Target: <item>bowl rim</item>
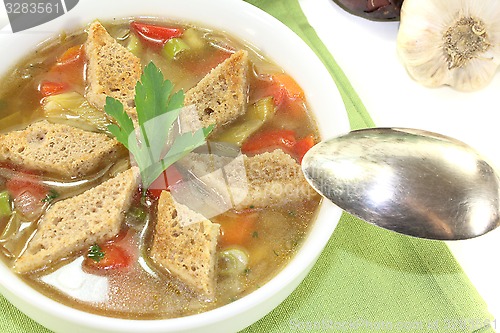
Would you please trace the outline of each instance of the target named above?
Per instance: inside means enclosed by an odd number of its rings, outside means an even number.
[[[150,0],[141,2],[140,11],[145,14],[130,15],[138,9],[124,4],[132,4],[135,0],[108,0],[104,2],[98,0],[86,0],[80,2],[75,8],[59,18],[23,32],[16,33],[25,38],[15,38],[4,29],[0,33],[0,43],[8,39],[13,51],[8,57],[12,64],[0,66],[0,72],[8,70],[27,53],[27,49],[34,49],[49,36],[54,36],[54,31],[71,30],[89,23],[94,18],[103,19],[112,19],[118,17],[165,17],[165,10],[173,10],[167,18],[182,21],[189,21],[196,25],[225,30],[248,21],[259,23],[259,27],[244,27],[228,33],[256,48],[274,61],[295,79],[303,87],[323,139],[347,132],[349,128],[344,106],[338,90],[332,78],[316,55],[303,40],[277,19],[256,7],[243,1],[227,0],[218,0],[206,5],[206,0]],[[29,301],[30,305],[54,317],[61,317],[69,322],[91,328],[120,332],[161,332],[194,329],[210,324],[215,324],[226,319],[246,312],[275,297],[283,287],[294,283],[298,284],[313,265],[326,245],[340,218],[341,210],[324,199],[312,229],[296,255],[292,259],[278,274],[258,289],[232,303],[198,314],[169,319],[140,320],[106,317],[78,310],[55,301],[28,286],[4,265],[0,262],[0,287],[10,301],[17,304],[19,300]],[[282,37],[278,42],[252,42],[267,29]],[[312,75],[301,74],[302,69],[297,67],[294,62],[297,57],[308,60],[307,69],[318,74]],[[226,21],[218,19],[208,24],[206,17],[216,17],[222,10],[227,14],[228,9],[232,9],[233,16]],[[279,46],[296,52],[295,57],[277,56]],[[340,109],[328,115],[323,111],[318,112],[325,105]],[[200,8],[204,8],[203,14],[190,15],[193,8]],[[118,3],[122,9],[106,12],[111,14],[101,14]],[[102,8],[104,3],[104,9],[99,11],[100,15],[96,15],[92,8],[98,4]],[[160,12],[154,8],[161,3],[163,7]],[[262,317],[271,310],[267,310],[257,317]],[[333,128],[329,121],[335,121]],[[317,89],[311,89],[315,84]],[[10,295],[13,290],[16,295]],[[320,103],[315,100],[325,101]]]

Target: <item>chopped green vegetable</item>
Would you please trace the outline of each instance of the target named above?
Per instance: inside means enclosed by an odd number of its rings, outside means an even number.
[[[10,200],[10,196],[8,192],[7,191],[4,191],[0,192],[0,217],[10,216],[12,213],[12,209]]]
[[[242,250],[237,248],[230,248],[232,249],[227,249],[219,253],[219,270],[220,274],[225,275],[238,275],[244,273],[248,268],[248,260],[249,262],[248,254]]]
[[[59,193],[52,189],[50,189],[49,193],[47,193],[46,197],[42,199],[42,202],[46,202],[48,203],[52,202],[55,198],[59,197]]]
[[[259,236],[257,231],[254,231],[252,234],[252,238],[258,238]]]
[[[139,131],[135,131],[132,120],[124,110],[123,105],[118,101],[110,97],[106,98],[105,112],[116,120],[117,124],[108,125],[108,130],[130,151],[139,167],[142,179],[144,193],[158,176],[171,165],[198,147],[204,144],[207,136],[212,131],[213,126],[199,129],[193,133],[190,132],[176,135],[166,153],[164,153],[170,137],[169,133],[178,117],[181,109],[184,105],[184,94],[182,90],[173,93],[173,84],[168,80],[164,80],[162,73],[151,61],[145,68],[140,81],[137,83],[135,101],[138,118]]]
[[[249,119],[254,119],[259,120],[263,122],[270,120],[274,116],[276,109],[275,104],[274,106],[273,98],[271,96],[260,99],[256,102],[250,107],[248,115]]]
[[[244,141],[251,135],[257,131],[265,122],[272,118],[275,112],[275,107],[271,96],[259,100],[249,107],[246,113],[241,118],[239,121],[231,125],[217,136],[217,141],[232,143],[241,146]]]
[[[165,44],[163,48],[163,53],[167,58],[171,60],[176,58],[180,53],[191,48],[180,38],[173,38],[168,40]]]
[[[147,214],[145,210],[141,208],[138,207],[134,207],[130,209],[128,213],[128,216],[135,221],[141,221],[141,222],[145,220],[147,216]]]
[[[185,42],[192,49],[199,50],[203,48],[205,46],[206,42],[201,33],[201,32],[193,28],[189,28],[183,32],[182,38]]]
[[[97,262],[104,258],[105,254],[99,245],[96,244],[91,246],[88,252],[87,257]]]
[[[136,56],[139,56],[142,52],[142,45],[139,39],[134,33],[130,33],[129,37],[128,38],[128,42],[126,47],[130,52]]]

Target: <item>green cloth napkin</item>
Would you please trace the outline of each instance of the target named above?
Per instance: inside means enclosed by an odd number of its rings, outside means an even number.
[[[279,306],[264,318],[243,331],[244,333],[259,332],[469,332],[494,332],[492,316],[487,312],[486,305],[459,266],[444,243],[416,239],[399,235],[372,226],[344,213],[326,248],[311,272],[301,285]],[[374,126],[373,122],[347,79],[306,19],[297,0],[249,0],[248,2],[266,11],[287,25],[309,44],[325,64],[337,84],[343,99],[352,129]],[[28,318],[0,296],[0,333],[51,332]]]
[[[445,243],[438,241],[423,240],[404,236],[375,227],[344,213],[339,224],[321,256],[306,279],[282,304],[261,320],[244,330],[243,333],[260,332],[302,332],[306,331],[325,332],[494,332],[495,321],[487,310],[487,306],[453,257]],[[346,77],[305,17],[297,0],[246,0],[250,3],[266,11],[287,25],[312,48],[328,69],[336,83],[345,104],[352,129],[373,127],[374,123]]]

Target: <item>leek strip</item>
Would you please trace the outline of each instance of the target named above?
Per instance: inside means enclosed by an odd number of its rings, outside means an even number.
[[[7,191],[4,191],[0,192],[0,217],[10,216],[12,213],[12,209],[10,200],[10,196],[8,192]]]
[[[103,112],[92,107],[84,97],[78,93],[74,92],[69,92],[46,97],[43,101],[43,109],[45,117],[50,119],[71,122],[75,123],[76,126],[86,130],[108,132],[107,126],[111,123]]]
[[[189,45],[184,42],[181,38],[173,38],[168,40],[165,44],[163,48],[163,55],[169,59],[174,59],[182,52],[190,49]]]
[[[139,39],[135,34],[131,33],[130,34],[128,38],[128,42],[126,48],[133,54],[138,57],[141,55],[142,51],[142,45]]]
[[[206,43],[201,32],[193,28],[189,28],[183,33],[182,38],[187,45],[189,45],[190,48],[194,50],[200,50],[204,48],[206,44]]]
[[[231,125],[219,134],[215,139],[217,141],[231,143],[241,146],[247,138],[258,130],[266,122],[274,116],[276,109],[273,102],[272,97],[267,97],[259,100],[249,107],[247,111],[238,122]]]

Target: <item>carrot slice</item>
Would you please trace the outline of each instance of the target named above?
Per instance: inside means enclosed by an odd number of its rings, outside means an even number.
[[[44,97],[45,97],[62,93],[68,90],[68,85],[63,83],[50,81],[43,81],[39,86],[39,90]]]
[[[219,245],[222,247],[233,245],[245,245],[250,241],[255,230],[256,224],[259,214],[256,210],[234,213],[227,213],[219,216],[214,220],[221,225],[221,236],[219,240]]]
[[[82,61],[84,56],[83,53],[83,45],[77,45],[72,47],[71,47],[64,52],[57,60],[57,65],[66,65],[80,61]]]
[[[285,100],[289,99],[293,100],[297,99],[304,100],[305,96],[304,92],[302,89],[292,77],[286,74],[282,73],[277,73],[272,76],[273,87],[273,91],[271,92],[273,96],[275,105],[281,105]]]

